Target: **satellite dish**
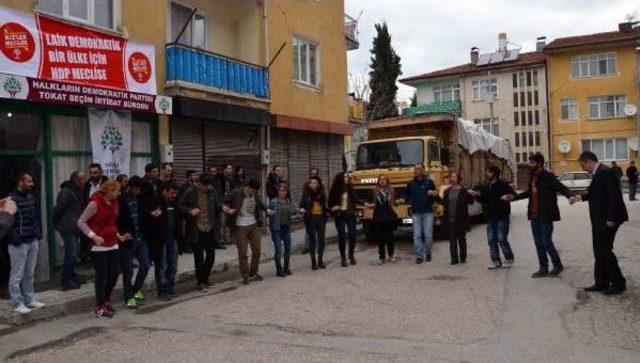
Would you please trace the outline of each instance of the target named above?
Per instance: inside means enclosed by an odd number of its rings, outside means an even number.
[[[631,104],[627,104],[624,108],[624,114],[627,116],[632,116],[636,115],[637,111],[637,107],[635,105]]]
[[[558,149],[561,153],[565,153],[565,154],[571,151],[571,145],[570,141],[566,140],[561,140],[558,145]]]
[[[628,146],[631,150],[636,151],[638,151],[640,148],[640,139],[639,141],[638,137],[632,137],[628,142]]]

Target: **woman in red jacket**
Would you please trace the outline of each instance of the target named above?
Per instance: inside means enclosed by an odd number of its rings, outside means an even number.
[[[95,290],[97,306],[95,310],[96,317],[103,318],[112,318],[115,312],[111,302],[111,293],[118,280],[120,260],[119,256],[118,243],[132,238],[129,234],[122,236],[118,233],[116,222],[119,212],[118,198],[120,194],[120,184],[114,180],[108,180],[102,184],[100,191],[92,196],[89,203],[80,217],[77,224],[80,229],[92,242],[91,248],[92,260],[95,270]]]

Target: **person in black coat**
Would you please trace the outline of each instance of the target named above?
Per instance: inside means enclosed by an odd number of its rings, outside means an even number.
[[[629,201],[636,201],[636,193],[638,181],[639,173],[634,161],[630,161],[629,166],[626,170],[626,175],[628,179],[629,187]]]
[[[473,196],[468,191],[468,190],[460,185],[461,177],[458,173],[454,172],[450,174],[450,181],[451,185],[444,193],[443,197],[439,198],[444,206],[443,223],[444,230],[448,233],[450,244],[451,264],[466,263],[467,255],[467,248],[466,235],[470,228],[470,223],[468,210],[468,206],[474,202]]]
[[[348,255],[350,265],[356,265],[355,253],[356,237],[356,229],[357,219],[355,213],[356,197],[350,175],[345,172],[339,172],[336,176],[330,190],[328,203],[328,207],[334,216],[335,224],[339,239],[339,249],[341,257],[341,267],[347,267],[346,242],[349,246]]]
[[[556,276],[560,274],[564,267],[552,239],[554,222],[560,221],[560,213],[558,205],[557,194],[560,193],[570,200],[571,205],[578,200],[569,189],[561,183],[553,173],[544,169],[544,156],[538,152],[529,157],[529,166],[532,170],[528,190],[508,199],[515,200],[528,199],[528,218],[531,222],[532,232],[539,261],[539,270],[532,275],[533,278],[544,277],[549,275]],[[548,269],[549,257],[553,265],[553,269]]]
[[[389,183],[389,179],[387,175],[383,174],[378,176],[378,181],[374,197],[374,203],[366,203],[367,208],[373,208],[373,220],[374,234],[378,244],[379,260],[377,265],[381,265],[387,262],[396,262],[394,254],[395,250],[393,235],[398,223],[398,217],[393,207],[397,203],[394,189]]]
[[[595,284],[583,290],[589,292],[601,291],[608,295],[620,294],[626,290],[626,280],[623,276],[616,257],[613,251],[615,236],[620,226],[629,219],[619,182],[614,170],[598,162],[597,156],[589,151],[584,151],[579,158],[582,169],[593,175],[592,181],[586,193],[580,197],[582,201],[589,201],[590,218],[592,226],[593,246],[595,261],[594,275]]]

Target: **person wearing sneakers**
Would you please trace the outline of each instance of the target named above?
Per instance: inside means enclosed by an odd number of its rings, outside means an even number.
[[[128,183],[128,190],[119,199],[120,213],[118,217],[117,224],[120,235],[124,236],[124,240],[119,244],[121,264],[123,279],[123,286],[124,300],[127,307],[131,309],[136,309],[144,298],[142,288],[150,267],[150,260],[148,246],[144,231],[143,218],[143,211],[139,197],[143,183],[142,179],[137,176],[133,176]],[[132,257],[135,256],[138,262],[138,270],[136,275],[134,284],[132,286],[133,268]]]
[[[438,196],[435,184],[425,173],[425,166],[421,163],[415,165],[414,170],[414,179],[407,184],[406,191],[407,200],[411,206],[412,212],[413,239],[416,258],[416,263],[421,265],[425,260],[430,263],[432,256],[434,214],[433,205],[434,199]]]
[[[554,222],[560,221],[557,193],[564,195],[573,204],[577,201],[577,197],[565,186],[561,183],[554,174],[544,168],[545,159],[541,153],[534,153],[529,158],[529,165],[531,172],[528,190],[511,197],[506,197],[511,200],[517,200],[528,199],[528,218],[531,224],[532,233],[539,262],[539,270],[532,274],[532,278],[536,278],[548,276],[558,276],[564,269],[561,259],[552,239]],[[549,257],[554,267],[549,271]]]
[[[260,227],[262,226],[262,212],[266,212],[267,208],[257,195],[261,184],[255,179],[249,179],[245,184],[243,188],[235,190],[231,195],[228,200],[230,207],[224,205],[223,210],[229,217],[227,220],[230,226],[238,251],[239,267],[244,286],[252,282],[258,282],[263,280],[263,277],[258,273],[261,249]],[[249,266],[247,254],[249,246],[251,249],[251,262]]]
[[[274,244],[274,259],[276,267],[276,275],[279,277],[285,277],[292,274],[290,268],[291,242],[291,226],[295,213],[295,208],[291,200],[288,196],[289,194],[288,185],[283,182],[278,185],[276,190],[278,194],[276,198],[271,199],[268,209],[270,217],[270,227],[272,240]],[[284,255],[282,254],[284,246]]]
[[[470,195],[474,196],[476,200],[484,205],[484,212],[487,222],[487,235],[490,252],[490,262],[487,269],[497,269],[503,267],[508,268],[512,266],[514,262],[514,254],[508,240],[511,208],[508,199],[516,193],[509,184],[501,179],[501,170],[497,165],[493,165],[486,168],[486,177],[487,183],[477,191],[473,190],[467,191]],[[505,260],[503,264],[500,256],[500,250],[501,248]]]
[[[112,303],[111,294],[117,282],[120,268],[119,243],[125,240],[124,236],[119,234],[116,222],[119,214],[119,207],[118,198],[120,194],[120,184],[114,180],[108,180],[102,184],[100,190],[92,195],[87,206],[79,218],[77,225],[81,232],[92,241],[91,250],[91,257],[95,270],[95,286],[96,304],[95,315],[99,318],[112,318],[115,313]]]
[[[37,211],[35,199],[32,193],[34,182],[32,176],[27,173],[19,173],[16,183],[16,189],[9,196],[17,207],[12,228],[10,232],[8,249],[11,266],[9,282],[9,292],[14,312],[21,314],[29,313],[32,309],[42,308],[45,304],[35,300],[33,287],[35,270],[40,240],[42,236],[38,211]]]

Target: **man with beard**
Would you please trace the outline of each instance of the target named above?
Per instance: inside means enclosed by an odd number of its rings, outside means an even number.
[[[109,178],[103,174],[102,166],[98,163],[94,163],[89,166],[89,178],[88,182],[84,186],[83,191],[85,200],[87,200],[96,192],[100,190],[100,186]]]

